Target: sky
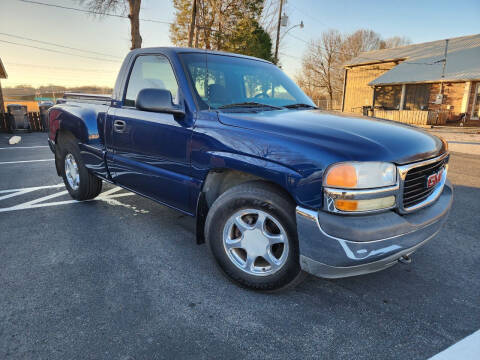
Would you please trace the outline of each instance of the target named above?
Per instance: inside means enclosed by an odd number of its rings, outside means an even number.
[[[24,84],[36,86],[53,84],[67,86],[93,85],[113,87],[123,57],[128,53],[130,46],[129,19],[107,17],[101,18],[75,11],[38,5],[18,0],[0,0],[0,56],[8,74],[8,79],[2,81],[3,87]],[[286,13],[289,17],[289,27],[303,21],[305,25],[303,29],[296,27],[285,36],[280,44],[280,61],[285,72],[292,77],[300,71],[301,58],[309,41],[318,38],[323,31],[333,28],[346,33],[362,28],[374,30],[386,38],[393,36],[404,36],[417,43],[480,33],[480,0],[404,0],[400,1],[354,0],[288,0],[285,6]],[[144,47],[159,46],[171,46],[168,24],[142,21],[140,27]],[[142,0],[141,17],[169,22],[174,20],[174,11],[171,0]],[[36,0],[45,3],[80,8],[79,1],[69,0]],[[38,42],[40,41],[96,52],[92,54]],[[17,44],[33,46],[38,48],[25,47]],[[37,40],[31,41],[24,38]]]

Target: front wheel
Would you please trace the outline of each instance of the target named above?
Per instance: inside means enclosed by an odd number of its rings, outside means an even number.
[[[79,200],[87,200],[95,198],[96,196],[100,194],[102,187],[102,180],[90,173],[85,166],[81,158],[79,149],[76,139],[70,136],[65,136],[60,138],[58,145],[61,174],[67,189],[72,198]]]
[[[231,279],[243,286],[257,290],[263,290],[270,291],[283,289],[296,284],[303,278],[299,263],[299,257],[295,218],[295,207],[293,202],[284,194],[274,187],[262,182],[248,182],[229,189],[216,200],[209,211],[206,222],[206,240],[212,253],[223,272]]]

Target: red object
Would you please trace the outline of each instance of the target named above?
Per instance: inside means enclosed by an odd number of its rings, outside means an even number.
[[[49,111],[49,137],[52,141],[56,141],[55,140],[56,133],[59,128],[59,118],[61,114],[61,112],[55,109],[53,109]]]
[[[431,175],[427,178],[427,188],[430,188],[434,186],[440,182],[442,177],[442,174],[444,169],[443,168],[438,171],[438,172]]]

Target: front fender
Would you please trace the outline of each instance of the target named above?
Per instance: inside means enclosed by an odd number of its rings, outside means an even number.
[[[261,158],[242,154],[216,151],[206,152],[210,158],[210,170],[221,170],[226,169],[239,171],[250,174],[278,185],[287,191],[293,197],[297,204],[301,204],[306,207],[319,208],[322,206],[322,200],[321,191],[316,194],[312,192],[312,188],[318,189],[319,184],[321,187],[321,174],[318,181],[316,174],[312,174],[312,176],[306,177],[294,170],[284,165]]]
[[[204,180],[209,172],[218,169],[229,169],[244,172],[277,184],[288,192],[298,205],[306,208],[317,209],[322,207],[322,179],[324,166],[323,161],[329,163],[334,161],[323,154],[307,143],[283,136],[273,135],[232,126],[227,126],[219,122],[215,113],[202,112],[197,119],[191,142],[191,149],[192,177]]]

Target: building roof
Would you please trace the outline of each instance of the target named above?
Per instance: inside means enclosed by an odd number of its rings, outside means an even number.
[[[1,57],[0,60],[0,79],[6,79],[8,77],[5,69],[1,60]]]
[[[396,66],[369,83],[369,85],[378,85],[412,83],[436,82],[442,79],[443,62],[446,42],[445,39],[431,42],[410,45],[392,49],[379,50],[362,53],[357,57],[351,60],[346,66],[354,66],[392,61],[400,61],[399,65]],[[449,39],[444,81],[467,81],[480,79],[480,34]]]

